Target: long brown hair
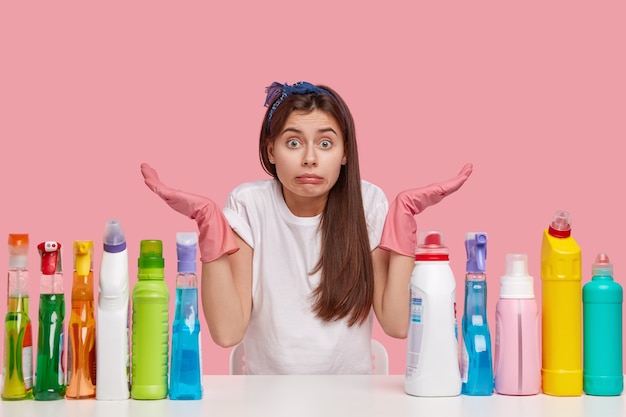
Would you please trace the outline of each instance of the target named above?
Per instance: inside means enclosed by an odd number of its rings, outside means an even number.
[[[275,108],[268,127],[267,120],[271,107],[271,102],[265,115],[260,133],[259,152],[261,163],[265,171],[277,180],[276,167],[269,161],[268,145],[274,141],[293,111],[309,112],[318,109],[333,117],[338,123],[343,133],[346,164],[342,166],[337,182],[330,191],[326,205],[321,216],[320,225],[322,240],[320,259],[311,274],[321,270],[321,279],[319,285],[313,292],[314,299],[313,310],[319,318],[325,321],[334,321],[348,317],[349,326],[365,322],[372,306],[374,281],[369,240],[363,205],[356,135],[353,118],[343,99],[333,90],[325,86],[319,86],[329,94],[295,94],[287,97]]]

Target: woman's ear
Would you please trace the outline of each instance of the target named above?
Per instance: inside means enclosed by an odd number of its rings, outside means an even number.
[[[344,155],[344,156],[341,163],[342,165],[346,165],[347,161],[347,157]]]
[[[273,142],[271,142],[267,145],[267,149],[268,159],[271,164],[275,164],[275,158],[273,152]]]

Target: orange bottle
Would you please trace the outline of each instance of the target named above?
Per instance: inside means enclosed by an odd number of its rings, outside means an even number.
[[[65,397],[72,399],[95,398],[96,390],[96,327],[94,311],[93,276],[93,241],[74,241],[74,267],[71,301],[71,311],[68,329],[69,333],[68,350],[68,383]]]

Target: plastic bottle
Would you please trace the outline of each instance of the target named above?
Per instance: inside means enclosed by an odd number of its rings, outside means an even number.
[[[84,241],[74,241],[74,264],[73,281],[71,297],[71,310],[68,327],[68,353],[66,398],[74,399],[95,398],[96,390],[96,325],[94,311],[93,276],[93,241],[88,240]]]
[[[568,211],[556,211],[548,228],[544,229],[541,252],[542,306],[542,389],[545,394],[557,396],[582,396],[583,381],[582,374],[582,328],[581,249],[571,235],[571,220]]]
[[[467,258],[466,266],[464,311],[462,319],[463,349],[461,360],[462,394],[466,395],[481,396],[492,395],[494,387],[491,340],[487,319],[487,284],[485,270],[485,265],[487,250],[487,235],[483,233],[467,233],[465,243]]]
[[[97,360],[96,389],[96,400],[124,400],[130,398],[130,383],[129,308],[129,272],[128,255],[125,235],[121,223],[117,220],[113,219],[106,222],[103,237],[103,250],[100,267],[97,315],[98,324],[96,341],[97,345],[96,354]]]
[[[584,285],[583,290],[584,357],[583,366],[583,388],[585,393],[589,395],[608,396],[616,396],[621,394],[624,386],[623,377],[622,318],[623,288],[619,283],[613,280],[613,267],[607,254],[599,252],[592,267],[592,279]]]
[[[9,234],[8,240],[9,254],[7,313],[5,317],[5,324],[4,355],[2,376],[3,380],[2,399],[7,400],[33,399],[33,377],[32,328],[29,316],[29,281],[28,260],[29,234]]]
[[[528,274],[528,262],[526,254],[506,254],[506,272],[500,281],[500,297],[496,305],[495,371],[495,389],[497,393],[507,395],[531,395],[538,394],[541,390],[541,368],[539,346],[539,325],[538,308],[534,293],[533,277]]]
[[[198,293],[196,268],[197,233],[177,233],[176,238],[178,262],[176,284],[176,303],[172,333],[172,342],[169,396],[171,400],[196,400],[202,398],[202,391],[201,378],[202,372],[201,363],[200,332],[200,323],[198,315]]]
[[[458,341],[455,334],[455,279],[449,263],[448,247],[444,246],[442,231],[421,231],[419,235],[419,240],[416,253],[415,264],[410,283],[410,316],[408,334],[405,381],[404,386],[407,394],[418,396],[456,396],[460,394],[462,385],[458,359]]]
[[[164,279],[164,260],[162,256],[162,240],[141,240],[140,245],[140,256],[138,260],[138,281],[132,291],[132,350],[131,397],[135,399],[162,399],[166,397],[168,392],[168,359],[169,337],[169,291]]]
[[[37,357],[37,362],[35,378],[34,395],[35,400],[53,400],[64,399],[66,390],[65,381],[64,346],[64,329],[65,307],[63,277],[61,263],[61,244],[55,241],[44,241],[37,246],[41,259],[41,271],[38,330]]]

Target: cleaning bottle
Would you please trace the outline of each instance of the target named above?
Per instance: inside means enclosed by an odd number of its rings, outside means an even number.
[[[37,361],[35,377],[34,396],[35,400],[56,400],[64,398],[66,390],[65,379],[64,346],[64,329],[65,307],[63,276],[61,262],[61,244],[55,241],[46,241],[37,245],[41,260],[41,271],[38,330]]]
[[[130,392],[130,362],[129,329],[130,316],[129,301],[129,269],[126,239],[121,223],[115,219],[106,221],[103,237],[103,251],[101,259],[99,279],[99,290],[97,312],[96,361],[97,365],[96,382],[96,400],[124,400],[129,398]]]
[[[462,394],[477,396],[488,396],[493,394],[494,387],[491,340],[487,319],[487,284],[485,270],[485,265],[487,253],[487,235],[483,233],[467,233],[465,243],[467,258],[466,266],[464,311],[462,319],[463,350],[461,358]]]
[[[548,228],[544,229],[541,250],[542,310],[542,389],[545,394],[557,396],[581,396],[583,388],[582,363],[582,325],[581,308],[582,302],[581,291],[581,249],[571,235],[571,220],[569,212],[560,210],[556,211]]]
[[[140,245],[140,255],[138,261],[138,281],[132,290],[132,348],[131,397],[135,399],[162,399],[166,397],[168,392],[168,359],[169,337],[169,291],[164,279],[164,259],[162,255],[162,240],[141,240]]]
[[[198,293],[196,267],[197,233],[177,233],[176,238],[177,255],[178,259],[176,285],[176,302],[174,320],[172,330],[172,345],[170,365],[170,376],[169,397],[173,400],[194,400],[202,398],[201,371],[200,325],[198,314]]]
[[[449,250],[444,244],[442,231],[420,231],[414,266],[410,282],[410,311],[407,346],[406,372],[404,385],[406,393],[415,396],[456,396],[460,394],[462,385],[458,357],[458,342],[455,332],[455,279],[449,261]]]
[[[584,342],[583,373],[583,388],[585,393],[589,395],[606,396],[617,396],[622,393],[624,385],[623,379],[622,318],[623,290],[621,285],[613,279],[613,267],[606,253],[598,253],[592,268],[592,279],[583,286],[583,338]]]
[[[528,260],[526,254],[506,254],[506,272],[500,281],[500,297],[496,305],[495,371],[495,389],[497,393],[505,395],[531,395],[538,394],[541,390],[541,368],[539,346],[539,323],[538,308],[534,293],[533,277],[528,274]]]
[[[33,374],[32,331],[31,321],[29,317],[29,279],[28,260],[29,234],[9,234],[8,240],[9,254],[8,283],[8,300],[7,313],[5,317],[5,324],[4,355],[2,376],[3,380],[2,399],[7,400],[33,399]]]
[[[94,311],[93,276],[93,241],[88,240],[84,241],[74,241],[74,264],[73,281],[71,297],[71,310],[68,327],[68,346],[67,381],[66,397],[72,399],[78,399],[95,398],[96,390],[96,325]]]

